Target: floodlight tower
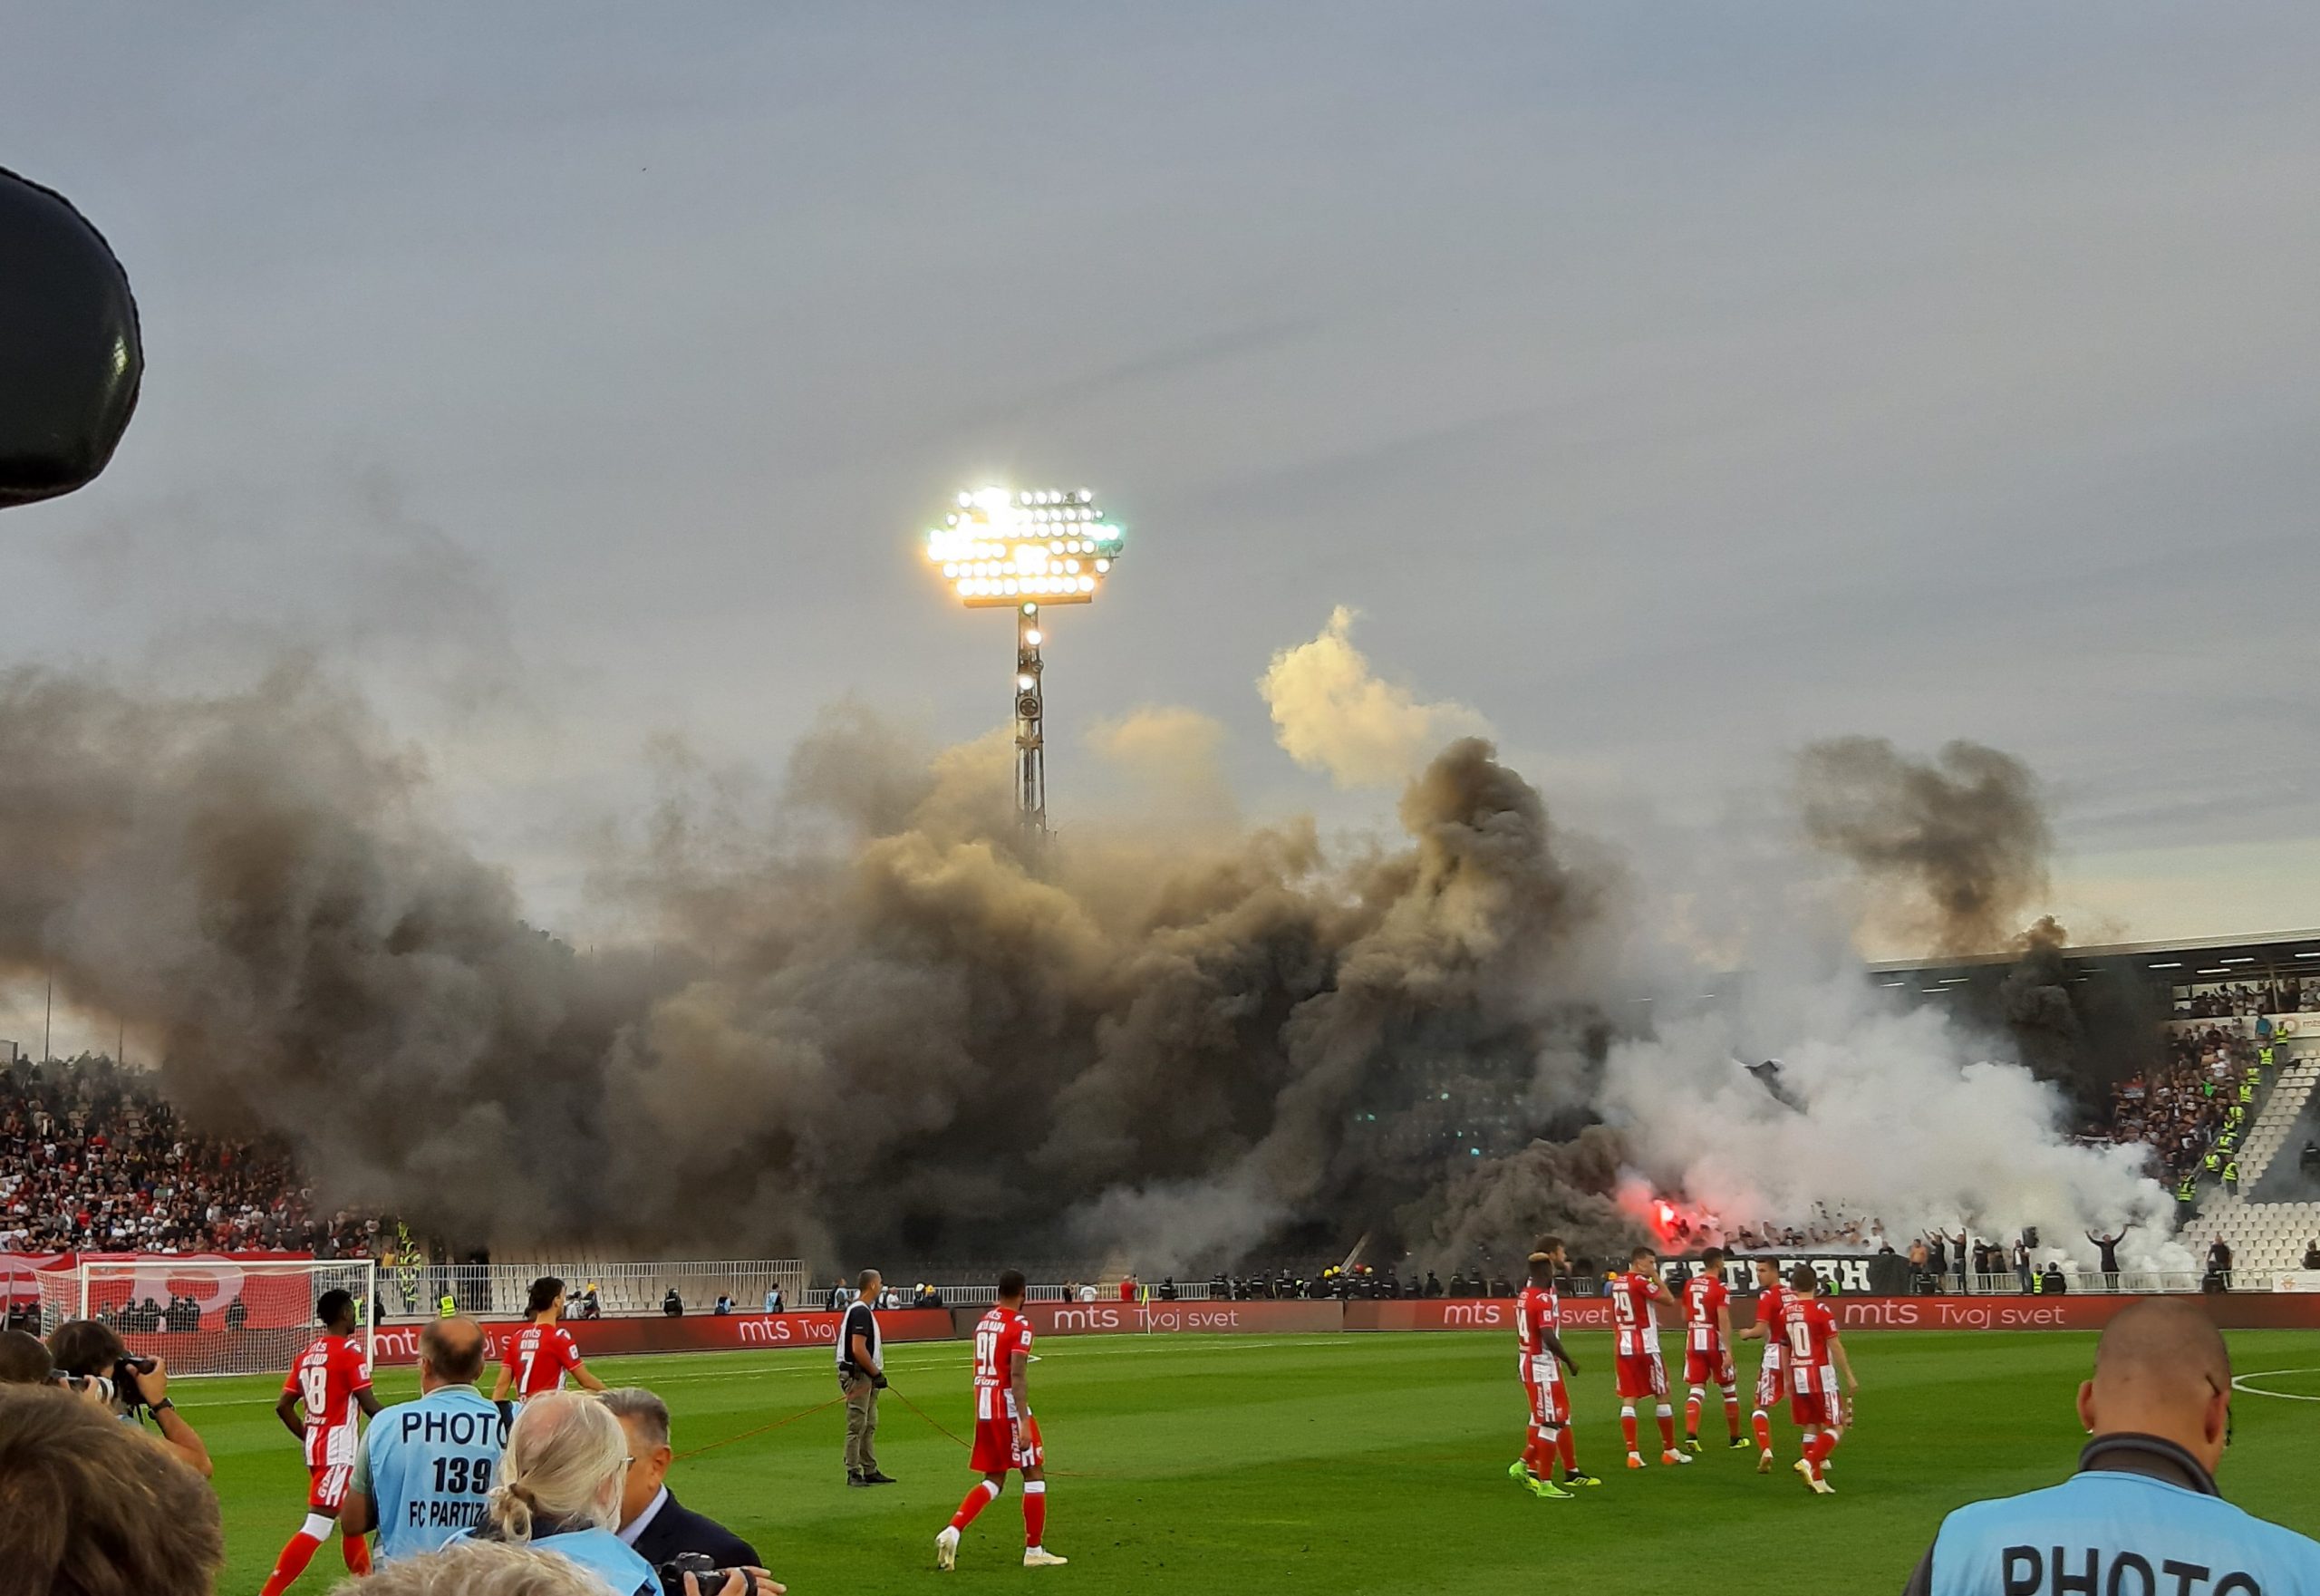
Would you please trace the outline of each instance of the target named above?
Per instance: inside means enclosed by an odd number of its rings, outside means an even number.
[[[1016,730],[1018,817],[1022,831],[1034,842],[1047,837],[1044,766],[1043,605],[1091,604],[1122,552],[1123,530],[1101,515],[1089,490],[1016,490],[991,486],[959,493],[942,525],[926,532],[925,557],[968,608],[1005,608],[1015,614],[1017,639],[1013,701]]]

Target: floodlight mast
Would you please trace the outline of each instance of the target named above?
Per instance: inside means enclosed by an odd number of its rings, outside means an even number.
[[[927,529],[925,555],[968,608],[1007,607],[1017,616],[1017,651],[1013,704],[1016,728],[1018,819],[1022,833],[1035,845],[1048,837],[1044,765],[1043,605],[1092,603],[1122,551],[1123,530],[1102,517],[1088,489],[1014,491],[994,486],[959,493],[942,527]]]

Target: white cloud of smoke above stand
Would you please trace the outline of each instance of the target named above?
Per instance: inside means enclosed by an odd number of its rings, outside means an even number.
[[[1094,742],[1173,827],[1075,824],[1068,843],[1027,861],[1010,814],[1005,737],[931,750],[858,705],[833,709],[765,796],[675,779],[651,817],[602,853],[597,891],[631,930],[624,943],[578,953],[526,924],[510,883],[436,820],[422,765],[322,669],[291,662],[245,691],[194,699],[141,694],[94,675],[23,671],[0,679],[0,968],[53,972],[72,1002],[120,1016],[160,1051],[164,1087],[198,1123],[293,1142],[329,1202],[380,1204],[450,1240],[917,1258],[1107,1254],[1152,1272],[1337,1249],[1359,1232],[1445,1264],[1516,1253],[1542,1228],[1605,1249],[1635,1233],[1614,1193],[1635,1169],[1741,1214],[1835,1194],[1898,1224],[1970,1212],[2058,1226],[2155,1212],[2122,1156],[2064,1148],[2054,1131],[2060,1099],[2012,1066],[1985,1066],[1937,1017],[1886,1015],[1842,972],[1730,1018],[1638,1026],[1638,971],[1677,968],[1651,896],[1604,846],[1559,830],[1540,795],[1477,736],[1478,716],[1383,686],[1348,643],[1343,610],[1312,643],[1277,657],[1263,683],[1285,749],[1347,781],[1405,777],[1394,838],[1329,848],[1308,820],[1244,827],[1216,770],[1214,726],[1183,710],[1149,711],[1103,726]],[[1493,1106],[1510,1154],[1466,1158],[1406,1134],[1444,1102]],[[1803,1112],[1777,1104],[1735,1062],[1744,1045],[1789,1059]]]

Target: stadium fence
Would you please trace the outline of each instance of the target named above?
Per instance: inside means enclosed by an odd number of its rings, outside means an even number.
[[[478,1318],[522,1316],[534,1279],[553,1275],[566,1283],[566,1318],[586,1318],[585,1293],[593,1287],[602,1317],[629,1317],[662,1313],[667,1292],[675,1290],[685,1314],[708,1313],[720,1293],[730,1297],[734,1312],[759,1312],[768,1287],[780,1286],[786,1310],[799,1311],[820,1307],[819,1301],[807,1301],[810,1277],[799,1260],[618,1262],[546,1259],[483,1264],[394,1264],[379,1271],[380,1316],[389,1322],[438,1317],[447,1295],[460,1313]]]

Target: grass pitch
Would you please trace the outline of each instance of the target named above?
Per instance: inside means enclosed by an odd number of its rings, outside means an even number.
[[[715,1446],[835,1395],[828,1350],[592,1359],[607,1383],[651,1386],[672,1408],[679,1460],[670,1482],[684,1501],[741,1532],[798,1596],[954,1587],[966,1591],[1054,1584],[1086,1592],[1163,1591],[1524,1592],[1561,1590],[1793,1591],[1802,1566],[1827,1591],[1897,1591],[1948,1508],[2050,1483],[2068,1474],[2082,1439],[2070,1404],[2092,1361],[2093,1334],[1863,1333],[1848,1340],[1862,1384],[1855,1428],[1834,1459],[1834,1498],[1812,1497],[1791,1471],[1795,1432],[1777,1418],[1783,1467],[1760,1478],[1753,1452],[1726,1451],[1720,1407],[1704,1420],[1707,1453],[1688,1468],[1625,1469],[1605,1334],[1571,1336],[1579,1462],[1605,1481],[1570,1503],[1533,1499],[1507,1479],[1524,1413],[1511,1337],[1489,1333],[1049,1339],[1030,1382],[1050,1453],[1049,1547],[1073,1560],[1067,1570],[1025,1571],[1015,1485],[969,1530],[955,1574],[934,1572],[933,1539],[972,1482],[964,1450],[895,1398],[908,1397],[958,1436],[971,1433],[970,1343],[891,1347],[877,1453],[898,1486],[848,1490],[841,1475],[842,1408]],[[304,1476],[296,1446],[271,1414],[279,1378],[183,1382],[177,1395],[213,1451],[230,1556],[221,1591],[255,1591],[303,1514]],[[2308,1534],[2320,1534],[2320,1498],[2310,1484],[2320,1413],[2320,1338],[2299,1332],[2236,1332],[2229,1337],[2237,1370],[2276,1397],[2242,1392],[2220,1484],[2232,1501]],[[344,1575],[334,1548],[321,1552],[295,1590],[319,1593]],[[377,1382],[385,1402],[416,1395],[415,1373],[393,1369]]]

